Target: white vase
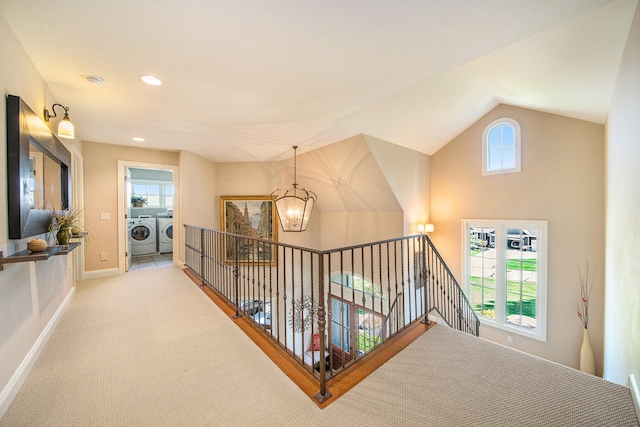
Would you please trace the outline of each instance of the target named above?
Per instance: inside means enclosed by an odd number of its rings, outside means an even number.
[[[588,329],[586,328],[584,329],[583,342],[581,347],[580,356],[580,371],[595,375],[595,363],[593,350],[591,346],[589,336]]]

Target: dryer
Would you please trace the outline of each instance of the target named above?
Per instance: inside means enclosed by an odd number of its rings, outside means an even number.
[[[157,252],[156,223],[156,218],[132,218],[130,220],[129,239],[131,243],[131,251],[132,255],[137,255],[152,254]]]
[[[173,249],[173,218],[162,218],[158,217],[158,235],[159,253],[172,253]]]

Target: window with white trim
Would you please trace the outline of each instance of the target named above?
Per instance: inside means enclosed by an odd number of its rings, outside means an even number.
[[[173,207],[174,199],[174,188],[172,182],[132,179],[132,196],[138,196],[143,197],[147,200],[145,204],[148,207]]]
[[[485,129],[483,133],[483,175],[519,172],[521,169],[521,143],[520,126],[515,120],[508,118],[501,118],[490,123]]]
[[[546,342],[547,222],[530,220],[473,220],[463,219],[463,284],[468,300],[482,323],[501,329],[540,340]]]

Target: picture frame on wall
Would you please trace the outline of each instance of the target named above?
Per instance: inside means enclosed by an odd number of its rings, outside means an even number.
[[[220,196],[221,212],[220,216],[221,222],[221,228],[223,232],[246,237],[246,239],[238,238],[234,236],[227,236],[225,246],[226,261],[231,264],[237,259],[239,263],[248,264],[264,264],[277,265],[277,252],[276,247],[259,240],[265,240],[277,242],[278,225],[275,201],[271,196]]]

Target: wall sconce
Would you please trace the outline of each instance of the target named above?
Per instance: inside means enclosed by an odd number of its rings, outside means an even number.
[[[417,232],[420,234],[429,234],[433,232],[434,230],[434,225],[432,224],[418,224],[417,227]]]
[[[49,122],[50,118],[57,117],[57,115],[55,111],[55,107],[58,106],[62,107],[65,111],[63,119],[59,122],[57,136],[61,138],[68,139],[74,139],[75,136],[74,127],[69,118],[68,113],[69,108],[63,106],[63,105],[57,103],[52,105],[52,110],[53,114],[52,116],[46,108],[44,111],[44,116],[45,122]]]
[[[294,152],[294,180],[293,187],[285,190],[278,189],[270,195],[275,199],[276,209],[284,232],[292,231],[297,232],[301,232],[306,230],[313,207],[317,198],[316,194],[303,188],[299,189],[297,184],[296,159],[297,146],[293,146]]]

